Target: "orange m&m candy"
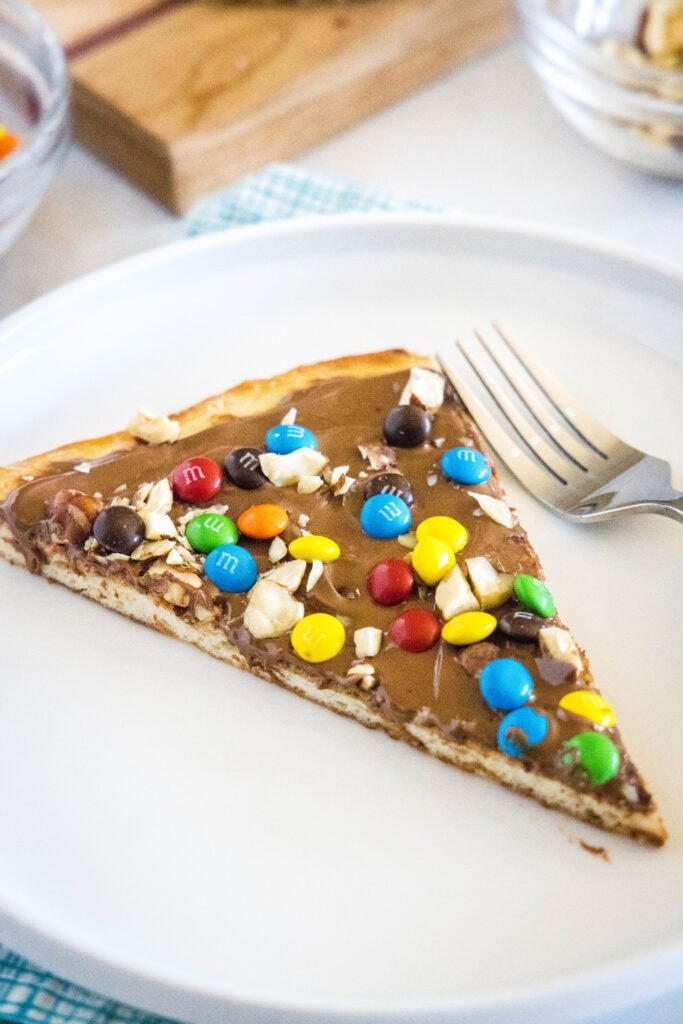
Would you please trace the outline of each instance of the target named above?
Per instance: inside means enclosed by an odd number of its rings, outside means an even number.
[[[19,143],[19,139],[2,124],[0,122],[0,159],[4,158],[18,148]]]
[[[255,539],[270,539],[280,534],[287,527],[289,519],[286,510],[277,504],[261,504],[252,506],[241,513],[237,520],[237,527],[242,534]]]

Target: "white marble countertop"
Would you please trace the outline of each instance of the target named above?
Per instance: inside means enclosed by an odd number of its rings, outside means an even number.
[[[300,165],[331,174],[372,182],[464,213],[568,229],[591,237],[623,244],[683,266],[683,184],[651,178],[618,164],[589,147],[554,112],[529,71],[516,42],[454,72],[374,118],[302,156]],[[108,263],[182,237],[183,220],[173,216],[75,145],[38,213],[17,245],[0,262],[0,319],[49,290]],[[601,1024],[679,1024],[683,1017],[683,992],[679,991],[647,1005],[601,1018]]]

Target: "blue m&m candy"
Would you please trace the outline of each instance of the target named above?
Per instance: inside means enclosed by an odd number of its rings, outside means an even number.
[[[512,710],[525,704],[533,691],[533,680],[530,674],[523,664],[512,658],[497,658],[487,664],[481,672],[479,680],[481,694],[490,707],[496,710]]]
[[[277,454],[286,454],[304,447],[317,449],[317,440],[315,436],[309,429],[298,424],[279,424],[269,429],[266,434],[265,443],[268,451]]]
[[[477,485],[485,482],[491,476],[491,469],[484,455],[476,449],[465,447],[458,447],[447,450],[441,457],[441,466],[444,473],[447,477],[455,482],[468,485]]]
[[[541,742],[546,736],[548,732],[548,722],[546,717],[526,705],[509,712],[502,720],[498,729],[497,738],[500,749],[509,756],[518,757],[524,756],[528,748]]]
[[[255,584],[258,577],[257,565],[252,555],[247,549],[235,544],[225,544],[213,549],[206,558],[204,569],[206,575],[220,590],[232,593],[239,593],[248,591]]]
[[[378,539],[394,538],[409,532],[412,522],[412,517],[410,509],[404,500],[397,496],[386,494],[377,494],[365,501],[360,513],[360,521],[362,529],[368,536]]]

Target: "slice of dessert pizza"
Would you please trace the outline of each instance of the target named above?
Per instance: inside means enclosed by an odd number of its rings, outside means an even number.
[[[55,450],[0,471],[0,554],[145,624],[420,748],[593,824],[660,846],[667,836],[654,804],[620,737],[612,708],[594,687],[588,660],[559,618],[536,554],[508,504],[468,411],[428,359],[397,350],[302,367],[270,380],[245,383],[170,418],[138,414],[128,431]]]

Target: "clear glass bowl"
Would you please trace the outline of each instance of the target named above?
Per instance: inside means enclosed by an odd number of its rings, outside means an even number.
[[[20,0],[0,0],[0,124],[20,139],[18,148],[0,160],[0,256],[10,248],[32,216],[64,156],[69,143],[69,82],[63,51],[52,31],[34,9]]]
[[[603,13],[609,5],[602,3],[587,4],[585,0],[517,0],[518,15],[530,62],[556,108],[580,133],[606,152],[641,169],[663,176],[683,180],[683,70],[661,68],[645,59],[633,60],[633,48],[625,47],[599,16],[591,18],[592,12]]]

